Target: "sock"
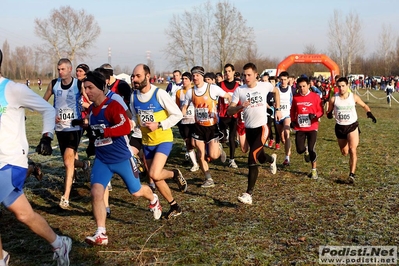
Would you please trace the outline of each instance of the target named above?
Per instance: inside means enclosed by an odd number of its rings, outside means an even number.
[[[54,249],[60,248],[62,245],[62,241],[60,236],[58,235],[56,235],[56,238],[54,242],[52,243],[51,244],[51,245],[53,248]]]
[[[177,178],[179,174],[177,169],[173,169],[172,172],[173,170],[173,179],[176,179]]]
[[[208,179],[212,179],[211,175],[209,170],[205,172],[205,178]]]
[[[286,156],[285,159],[289,161],[290,161],[290,160],[289,156]]]
[[[110,213],[110,207],[106,207],[106,212],[109,213]]]
[[[194,149],[192,150],[190,150],[189,153],[188,153],[193,164],[196,165],[198,164],[195,151]]]
[[[158,199],[158,198],[154,193],[154,199],[151,201],[150,202],[152,205],[156,203]]]
[[[172,206],[177,204],[175,200],[174,199],[170,202],[168,203]]]
[[[104,227],[98,227],[97,230],[98,233],[101,233],[105,235],[106,233],[106,228]]]

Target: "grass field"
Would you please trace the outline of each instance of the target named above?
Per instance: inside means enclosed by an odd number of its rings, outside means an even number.
[[[268,153],[276,152],[278,156],[278,171],[276,175],[271,175],[266,165],[261,169],[253,197],[254,202],[252,206],[240,204],[236,197],[246,191],[247,181],[246,155],[236,149],[236,160],[240,168],[231,169],[217,161],[209,165],[216,184],[215,188],[201,189],[203,178],[201,172],[189,173],[190,164],[184,161],[184,154],[181,150],[182,141],[175,129],[175,144],[166,168],[179,167],[189,184],[187,193],[178,192],[177,185],[170,181],[170,186],[175,197],[183,209],[182,215],[172,220],[154,221],[145,200],[134,200],[128,193],[119,177],[114,178],[110,201],[113,218],[107,220],[108,246],[92,247],[83,242],[85,237],[94,233],[96,226],[92,216],[90,200],[89,183],[74,183],[70,201],[72,207],[70,211],[62,211],[57,207],[63,190],[63,165],[58,149],[49,158],[31,154],[32,159],[43,164],[44,178],[40,183],[30,176],[26,181],[26,193],[34,209],[44,216],[57,233],[70,236],[73,240],[73,249],[70,255],[72,265],[318,265],[318,246],[323,245],[396,245],[399,241],[398,227],[399,195],[399,156],[397,134],[399,130],[399,104],[393,101],[391,109],[384,99],[378,99],[362,97],[371,108],[378,122],[374,125],[362,109],[358,108],[361,133],[358,155],[357,181],[355,185],[338,184],[337,180],[349,174],[349,158],[341,156],[334,133],[334,121],[325,117],[321,119],[317,145],[319,179],[315,181],[305,177],[311,167],[296,152],[294,147],[292,151],[291,166],[285,168],[281,165],[284,159],[282,150],[276,151],[265,148]],[[4,247],[11,255],[11,265],[54,265],[49,245],[16,220],[10,212],[3,210],[1,221],[1,231]],[[38,114],[27,111],[27,131],[32,151],[40,138],[41,120]],[[371,91],[374,96],[384,98],[384,91]],[[81,144],[80,155],[84,158],[86,144]],[[165,211],[169,209],[167,201],[160,199]]]

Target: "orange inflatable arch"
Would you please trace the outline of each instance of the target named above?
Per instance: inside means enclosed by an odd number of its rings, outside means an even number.
[[[323,54],[292,54],[279,63],[277,67],[276,76],[277,76],[282,72],[287,70],[292,64],[299,63],[321,63],[327,67],[330,71],[332,77],[331,82],[333,83],[335,82],[334,77],[340,73],[338,65],[331,59],[327,56]]]

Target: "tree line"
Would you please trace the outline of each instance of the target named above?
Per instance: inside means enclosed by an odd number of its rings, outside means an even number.
[[[283,58],[278,59],[272,55],[264,55],[258,52],[253,28],[249,27],[246,20],[238,9],[228,1],[220,1],[214,4],[209,1],[195,7],[173,15],[165,29],[166,41],[163,53],[168,60],[170,69],[190,70],[193,65],[201,65],[208,71],[218,72],[223,70],[223,66],[227,63],[232,63],[240,70],[246,62],[254,62],[260,70],[268,68],[276,68],[278,64]],[[12,49],[6,39],[2,46],[4,57],[2,69],[3,76],[18,80],[41,78],[53,78],[57,75],[56,70],[56,63],[60,57],[66,57],[74,62],[92,57],[88,51],[92,48],[101,31],[95,17],[84,10],[76,10],[68,6],[62,6],[58,9],[53,9],[48,18],[34,20],[35,32],[43,41],[39,46],[19,46]],[[399,75],[399,65],[395,63],[399,60],[399,38],[392,30],[391,26],[383,24],[378,38],[379,42],[377,50],[369,56],[365,56],[365,42],[361,17],[355,12],[346,13],[335,9],[329,20],[329,27],[328,31],[329,45],[325,50],[308,43],[303,48],[303,53],[308,54],[322,53],[327,55],[340,66],[341,75],[347,75],[353,73],[360,73],[368,75]],[[299,75],[304,73],[310,75],[317,71],[328,71],[323,65],[317,65],[295,64],[288,69],[290,73]],[[130,70],[128,66],[121,67],[116,64],[114,72]],[[152,70],[156,74],[156,62],[149,60]]]

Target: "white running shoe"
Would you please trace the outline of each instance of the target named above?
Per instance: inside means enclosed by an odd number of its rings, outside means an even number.
[[[252,197],[251,195],[247,193],[243,193],[242,195],[238,197],[238,201],[240,201],[242,203],[251,205],[252,203]]]
[[[190,170],[191,172],[195,172],[199,170],[200,168],[198,164],[197,164],[193,165],[193,166]]]
[[[71,250],[72,246],[72,239],[66,236],[60,236],[62,243],[61,247],[53,250],[54,251],[53,260],[57,260],[57,265],[60,266],[69,266],[70,264],[69,254]]]
[[[154,219],[158,220],[159,219],[161,218],[162,214],[162,208],[159,202],[159,199],[157,195],[155,194],[153,194],[155,199],[156,199],[156,202],[153,204],[150,203],[149,207],[151,212],[153,212]]]
[[[212,178],[208,178],[210,179],[206,179],[205,182],[200,186],[203,188],[210,188],[215,186],[214,182]]]
[[[108,235],[107,237],[106,233],[99,233],[97,230],[96,232],[93,236],[89,236],[85,238],[85,242],[91,245],[107,245],[108,243]]]
[[[65,209],[69,209],[69,200],[65,200],[67,199],[63,196],[62,196],[59,204],[60,208]]]
[[[5,263],[5,265],[8,265],[10,258],[10,257],[9,253],[4,250],[2,250],[3,259]]]
[[[274,160],[273,163],[270,164],[270,169],[272,174],[276,174],[277,172],[277,165],[276,167],[277,155],[275,154],[273,154],[271,155]]]
[[[236,164],[234,159],[230,159],[229,162],[229,167],[232,168],[238,168],[237,164]]]

